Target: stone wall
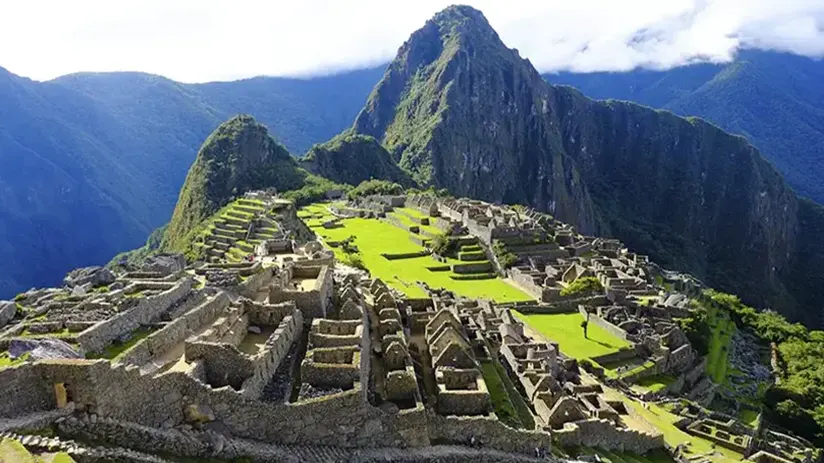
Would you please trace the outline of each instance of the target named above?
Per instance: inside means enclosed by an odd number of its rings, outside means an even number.
[[[56,406],[55,394],[51,385],[45,384],[41,381],[39,370],[29,363],[25,363],[14,367],[0,369],[0,389],[3,398],[0,402],[0,417],[12,417],[40,411],[48,410]]]
[[[442,416],[432,413],[428,413],[428,428],[430,441],[443,442],[467,445],[474,443],[499,450],[534,455],[536,448],[542,448],[548,451],[552,447],[551,438],[549,432],[518,430],[509,427],[492,417],[470,417]]]
[[[238,286],[237,291],[239,295],[251,298],[255,298],[258,292],[262,290],[271,281],[273,273],[272,267],[266,267],[261,271],[249,276]]]
[[[292,345],[299,336],[303,327],[303,316],[292,304],[292,311],[281,320],[273,334],[268,338],[262,352],[251,358],[253,372],[251,376],[245,380],[242,386],[241,393],[248,397],[258,398],[284,358],[288,353]]]
[[[664,447],[663,433],[653,434],[626,428],[618,428],[610,421],[602,419],[588,419],[569,423],[566,423],[562,429],[553,431],[553,437],[562,447],[585,446],[643,454],[651,450]]]
[[[270,291],[269,300],[273,303],[292,301],[303,314],[304,319],[310,320],[317,317],[321,318],[325,317],[327,309],[331,302],[333,297],[334,284],[331,267],[327,266],[309,266],[293,265],[286,268],[279,278],[288,282],[294,277],[303,278],[317,278],[313,290],[307,291],[287,289],[280,285],[273,285]]]
[[[628,336],[626,331],[606,320],[594,313],[590,313],[589,322],[599,326],[614,336],[624,340],[628,340],[627,337]],[[583,315],[586,316],[585,312]]]
[[[134,307],[109,319],[99,323],[79,334],[76,340],[83,352],[97,352],[108,346],[111,342],[137,329],[142,325],[147,325],[155,321],[167,310],[190,292],[193,282],[193,278],[186,278],[170,289],[159,294],[144,298]]]
[[[140,365],[147,363],[151,358],[163,354],[175,344],[183,341],[202,327],[215,319],[220,311],[228,307],[230,301],[226,293],[222,292],[208,299],[200,305],[189,311],[139,342],[126,352],[117,361],[121,363]]]

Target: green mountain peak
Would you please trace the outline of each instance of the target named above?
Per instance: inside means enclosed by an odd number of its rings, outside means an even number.
[[[302,170],[284,147],[269,136],[268,130],[249,115],[238,115],[221,124],[204,142],[187,176],[163,242],[163,249],[184,250],[189,243],[189,235],[197,225],[235,198],[247,191],[272,187],[278,190],[289,190],[301,187],[307,174]]]

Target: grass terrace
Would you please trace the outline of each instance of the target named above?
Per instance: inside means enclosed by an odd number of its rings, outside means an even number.
[[[29,353],[26,353],[15,359],[11,359],[11,358],[8,352],[0,352],[0,369],[8,367],[17,365],[23,363],[29,355]]]
[[[714,463],[730,463],[743,461],[743,455],[723,447],[703,438],[689,434],[677,428],[674,424],[680,417],[655,404],[649,404],[648,409],[643,407],[640,403],[628,398],[624,398],[625,404],[639,414],[642,418],[662,432],[666,443],[674,447],[680,444],[687,444],[690,451],[693,455],[708,454],[708,458]]]
[[[647,392],[658,393],[670,385],[677,379],[671,376],[661,374],[663,375],[656,375],[643,378],[638,381],[631,387],[638,392]]]
[[[106,347],[103,351],[104,352],[87,354],[87,358],[94,359],[100,358],[114,360],[121,356],[139,342],[147,337],[155,331],[155,328],[147,327],[142,327],[132,333],[128,340],[124,342],[115,342]]]
[[[363,263],[373,276],[381,279],[390,286],[402,292],[411,298],[427,298],[426,292],[415,283],[420,280],[435,288],[445,288],[465,297],[491,299],[497,302],[512,302],[533,300],[530,296],[499,278],[483,274],[483,280],[474,279],[456,280],[451,277],[472,277],[473,274],[457,276],[445,267],[462,262],[452,258],[446,262],[440,262],[427,255],[396,259],[389,259],[384,255],[417,254],[427,251],[423,247],[411,241],[409,232],[387,222],[376,219],[354,218],[342,219],[339,227],[327,229],[321,225],[334,217],[328,210],[325,204],[314,204],[301,209],[298,215],[328,244],[341,241],[351,236],[355,236],[354,243],[360,253]],[[344,260],[345,254],[341,248],[330,246],[338,259]]]
[[[588,338],[584,338],[581,322],[585,319],[579,312],[564,314],[522,314],[516,311],[515,316],[550,340],[558,343],[562,354],[578,359],[586,359],[612,353],[623,347],[631,347],[628,342],[613,335],[594,323],[588,324]]]
[[[708,320],[708,324],[712,329],[709,344],[709,349],[707,367],[707,373],[713,381],[719,384],[726,384],[729,371],[729,357],[728,352],[736,326],[727,311],[719,310],[713,306],[707,307]]]

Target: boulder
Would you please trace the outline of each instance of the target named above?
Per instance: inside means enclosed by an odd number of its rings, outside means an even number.
[[[262,332],[261,328],[256,326],[249,326],[247,329],[248,332],[254,334],[261,334]]]
[[[72,347],[72,346],[64,341],[57,339],[12,339],[8,350],[11,358],[17,358],[27,353],[31,354],[27,359],[32,361],[46,359],[79,359],[84,357]]]
[[[4,327],[7,324],[13,319],[17,312],[17,306],[15,302],[7,301],[0,301],[0,328]]]
[[[73,270],[67,274],[63,281],[65,285],[71,288],[84,285],[89,284],[93,287],[97,287],[111,284],[115,281],[116,277],[109,269],[97,266],[91,267],[80,268]]]
[[[184,270],[186,266],[186,259],[182,254],[176,253],[161,253],[147,258],[140,271],[149,272],[158,272],[165,276]]]

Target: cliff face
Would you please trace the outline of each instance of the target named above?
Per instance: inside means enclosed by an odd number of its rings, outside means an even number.
[[[273,187],[279,190],[289,190],[301,187],[307,175],[298,165],[285,148],[270,137],[266,128],[249,116],[241,115],[224,122],[205,141],[188,173],[163,242],[163,248],[180,250],[186,246],[190,232],[205,219],[222,207],[230,202],[232,198],[251,190]]]
[[[691,272],[719,289],[737,293],[747,302],[761,307],[772,306],[797,319],[815,323],[819,316],[798,309],[812,309],[796,283],[800,234],[807,246],[821,246],[811,242],[798,218],[799,202],[778,173],[745,139],[728,134],[710,124],[627,103],[591,101],[572,88],[549,86],[528,62],[504,46],[481,13],[467,6],[450,7],[437,15],[403,45],[356,120],[353,129],[381,140],[401,167],[409,171],[420,183],[448,189],[454,194],[494,201],[528,204],[576,225],[582,232],[616,236],[637,252],[647,253],[661,265]],[[805,268],[815,268],[818,262],[805,262]],[[811,223],[817,215],[807,214]]]

